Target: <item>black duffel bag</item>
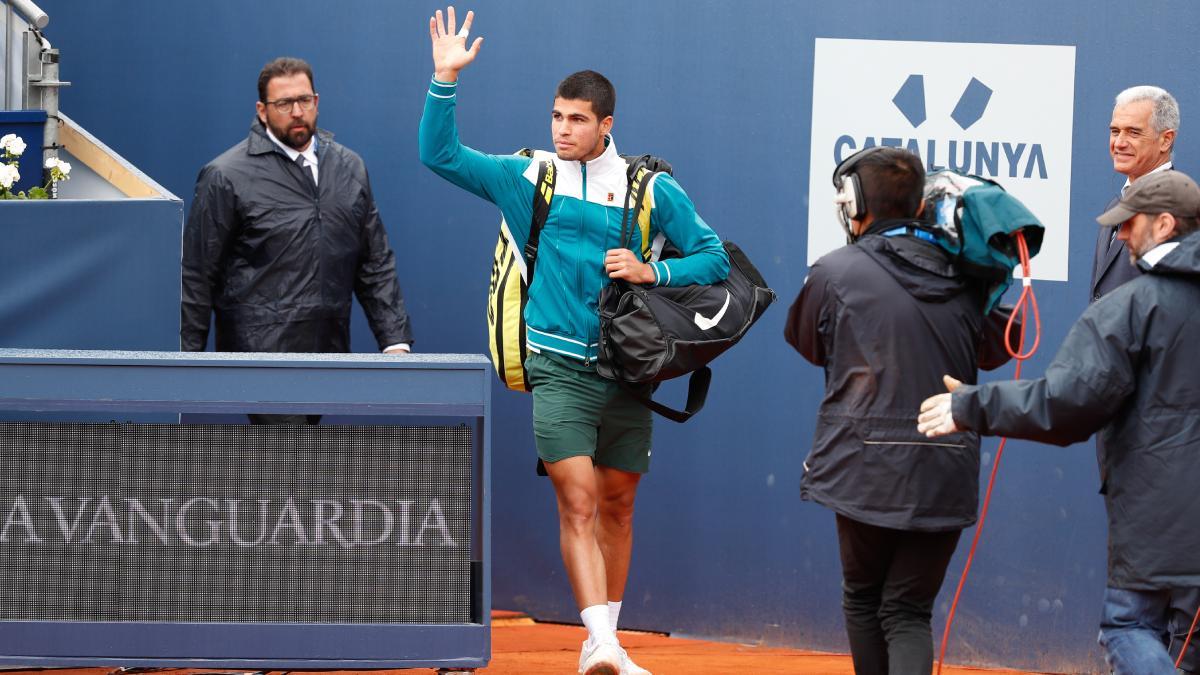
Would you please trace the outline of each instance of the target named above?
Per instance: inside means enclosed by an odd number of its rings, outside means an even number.
[[[618,279],[602,290],[599,301],[600,334],[597,374],[616,382],[651,410],[676,422],[685,422],[703,407],[711,379],[708,363],[737,343],[776,298],[758,271],[736,244],[724,242],[731,270],[725,280],[712,284],[681,287],[645,287]],[[644,386],[681,376],[691,372],[687,403],[682,411],[673,409],[651,399],[652,388]]]

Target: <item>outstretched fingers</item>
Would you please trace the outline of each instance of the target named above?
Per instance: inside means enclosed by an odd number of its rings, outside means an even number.
[[[468,36],[474,20],[474,11],[467,11],[460,30],[458,24],[458,19],[454,6],[449,6],[442,10],[437,10],[430,20],[430,34],[432,46],[432,53],[435,75],[453,81],[457,78],[457,73],[472,62],[480,50],[483,39],[478,38],[468,47]]]
[[[959,431],[953,419],[950,393],[936,395],[928,398],[921,404],[917,430],[928,437],[935,437]]]
[[[436,39],[440,38],[445,36],[445,30],[442,10],[435,10],[435,15],[431,19],[431,26],[434,31],[431,35]]]

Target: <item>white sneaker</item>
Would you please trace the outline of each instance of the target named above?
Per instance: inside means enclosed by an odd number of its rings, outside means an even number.
[[[583,643],[579,663],[579,673],[583,675],[621,675],[622,665],[627,657],[622,649],[618,645],[611,643],[594,643],[589,639]]]
[[[641,667],[634,663],[625,650],[621,648],[622,661],[621,666],[620,675],[653,675],[649,671]]]

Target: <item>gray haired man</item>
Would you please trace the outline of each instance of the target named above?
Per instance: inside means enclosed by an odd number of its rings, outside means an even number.
[[[1109,148],[1115,171],[1127,177],[1119,194],[1112,199],[1105,210],[1111,209],[1134,181],[1146,175],[1172,169],[1173,148],[1180,123],[1179,103],[1166,91],[1156,86],[1136,86],[1122,91],[1116,98],[1110,128]],[[1122,284],[1140,275],[1136,266],[1128,263],[1127,248],[1116,235],[1119,224],[1101,227],[1098,236],[1090,289],[1091,303]]]

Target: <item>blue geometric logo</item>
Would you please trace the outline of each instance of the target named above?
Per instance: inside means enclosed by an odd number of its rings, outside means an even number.
[[[965,131],[982,117],[990,101],[993,90],[976,78],[972,77],[951,113],[951,118]],[[893,103],[914,128],[920,126],[927,118],[923,75],[913,73],[906,80],[892,100]]]
[[[914,74],[909,76],[895,96],[892,101],[914,128],[920,126],[926,119],[925,97],[923,75]]]

